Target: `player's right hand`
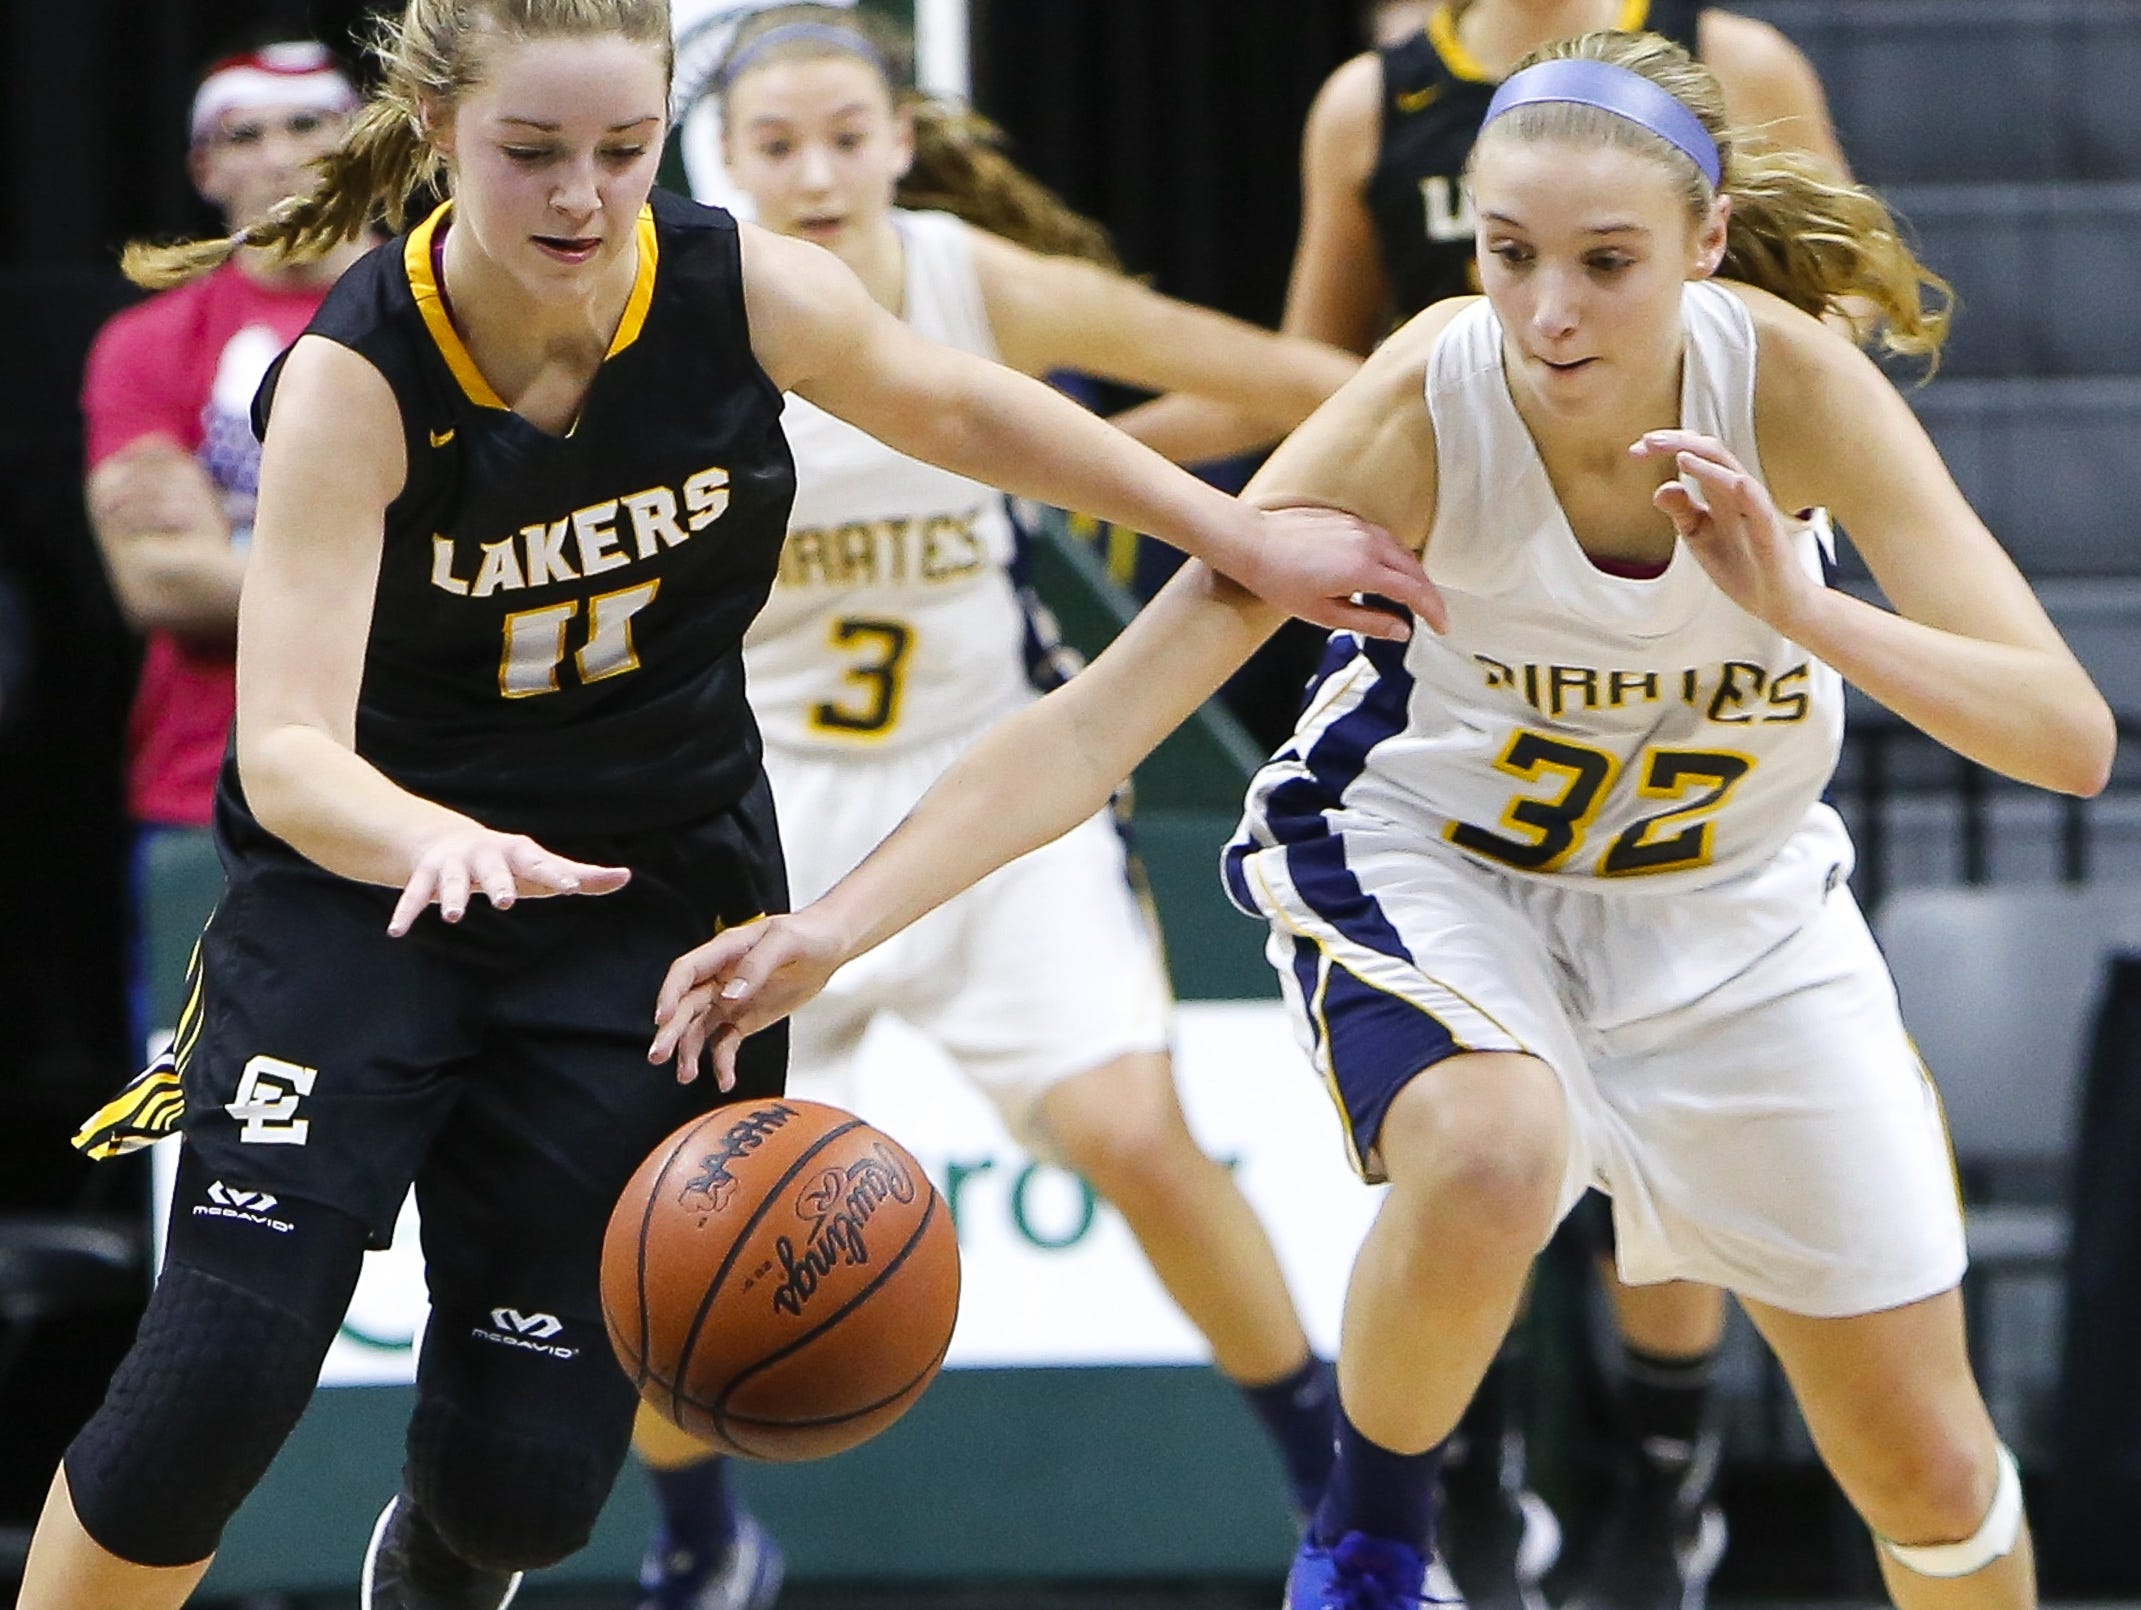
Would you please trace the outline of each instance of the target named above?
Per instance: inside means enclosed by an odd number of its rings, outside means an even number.
[[[840,933],[809,907],[799,913],[759,919],[727,929],[674,961],[658,994],[655,1015],[657,1031],[647,1056],[656,1066],[675,1058],[677,1081],[688,1084],[698,1078],[703,1054],[710,1048],[718,1087],[725,1092],[735,1087],[737,1053],[743,1040],[789,1015],[819,993],[848,955]]]
[[[1409,636],[1413,616],[1438,632],[1447,629],[1446,608],[1420,559],[1379,526],[1337,508],[1305,504],[1258,510],[1259,541],[1236,554],[1206,561],[1279,609],[1330,629],[1352,631],[1367,637],[1402,640]],[[1359,600],[1362,596],[1390,599],[1407,613],[1403,614]]]
[[[436,905],[443,921],[459,922],[478,893],[499,910],[508,909],[519,898],[607,894],[625,886],[631,875],[628,868],[582,863],[554,854],[526,835],[502,833],[469,821],[441,831],[422,846],[388,924],[388,933],[396,938],[407,934],[426,907]]]

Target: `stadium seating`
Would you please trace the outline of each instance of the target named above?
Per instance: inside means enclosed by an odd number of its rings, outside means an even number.
[[[2141,9],[2124,0],[1744,0],[1733,7],[1772,21],[1805,49],[1822,75],[1843,140],[1859,175],[1871,183],[2108,180],[2141,176],[2141,102],[2131,87],[2141,76]]]

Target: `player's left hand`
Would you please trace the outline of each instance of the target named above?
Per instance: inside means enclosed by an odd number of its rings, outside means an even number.
[[[1673,521],[1679,536],[1721,590],[1748,613],[1788,637],[1822,588],[1801,562],[1793,538],[1793,524],[1778,509],[1766,487],[1717,439],[1677,429],[1648,432],[1629,449],[1637,458],[1673,457],[1680,477],[1661,486],[1654,497],[1655,505]]]
[[[817,995],[848,956],[840,935],[808,907],[802,912],[756,920],[727,929],[674,961],[659,991],[655,1014],[657,1031],[647,1056],[656,1066],[674,1057],[678,1082],[691,1084],[699,1075],[703,1055],[710,1049],[718,1087],[725,1092],[735,1087],[737,1055],[743,1040],[782,1019]]]

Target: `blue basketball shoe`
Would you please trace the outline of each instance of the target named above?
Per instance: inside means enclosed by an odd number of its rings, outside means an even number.
[[[1441,1610],[1462,1610],[1462,1602],[1447,1574],[1418,1551],[1394,1540],[1354,1532],[1345,1534],[1333,1548],[1319,1544],[1312,1533],[1304,1540],[1289,1574],[1283,1610],[1418,1610],[1429,1605]]]
[[[780,1545],[755,1517],[737,1505],[734,1536],[725,1552],[705,1555],[658,1538],[642,1564],[640,1610],[773,1610],[785,1576],[785,1557]]]

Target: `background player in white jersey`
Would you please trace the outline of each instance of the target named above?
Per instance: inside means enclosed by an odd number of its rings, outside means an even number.
[[[2103,788],[2116,743],[2110,711],[1878,368],[1816,316],[1851,295],[1883,311],[1893,347],[1935,350],[1942,321],[1923,310],[1925,278],[1879,201],[1726,127],[1714,78],[1663,40],[1597,33],[1553,47],[1499,93],[1472,164],[1486,300],[1444,302],[1413,321],[1271,458],[1250,497],[1343,507],[1422,547],[1443,595],[1427,631],[1390,650],[1341,638],[1295,738],[1260,774],[1227,869],[1234,896],[1264,915],[1305,1046],[1333,1089],[1360,1169],[1392,1186],[1353,1270],[1340,1355],[1341,1442],[1324,1499],[1288,1583],[1291,1610],[1424,1601],[1437,1453],[1507,1327],[1533,1251],[1588,1183],[1613,1195],[1624,1277],[1701,1279],[1735,1291],[1782,1361],[1820,1452],[1875,1535],[1888,1588],[1905,1610],[2020,1610],[2035,1598],[2019,1481],[1971,1376],[1958,1295],[1964,1239],[1937,1102],[1900,1025],[1891,983],[1846,887],[1850,846],[1820,794],[1838,743],[1842,676],[1960,754],[2024,782],[2085,796]],[[727,1065],[740,1040],[948,893],[1075,821],[1277,623],[1225,582],[1189,570],[1088,671],[975,746],[877,854],[808,910],[718,938],[671,969],[650,1054]],[[1809,526],[1778,511],[1830,506],[1864,553],[1894,612],[1824,588]]]
[[[844,1075],[878,1013],[896,1014],[948,1050],[1029,1150],[1073,1168],[1122,1213],[1160,1278],[1272,1432],[1299,1510],[1313,1508],[1330,1458],[1332,1395],[1328,1368],[1313,1357],[1268,1238],[1228,1171],[1198,1150],[1177,1103],[1169,1060],[1170,986],[1114,822],[1103,812],[848,970],[794,1024],[798,1092],[853,1106]],[[1173,301],[1105,266],[1106,236],[993,151],[972,114],[909,93],[905,40],[849,11],[792,5],[743,22],[719,76],[727,171],[763,226],[827,246],[919,334],[1037,375],[1068,368],[1152,389],[1196,388],[1236,401],[1275,440],[1358,368],[1353,357]],[[746,645],[751,702],[764,736],[796,897],[815,897],[861,859],[991,721],[1033,700],[1034,629],[1021,600],[1016,534],[997,490],[915,460],[796,398],[782,420],[796,458],[798,488],[779,579]],[[645,1413],[639,1447],[653,1471],[662,1526],[644,1573],[650,1610],[770,1604],[779,1583],[779,1549],[727,1494],[719,1461]],[[957,213],[896,206],[900,190]]]

